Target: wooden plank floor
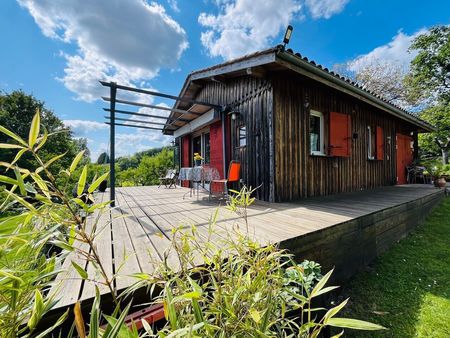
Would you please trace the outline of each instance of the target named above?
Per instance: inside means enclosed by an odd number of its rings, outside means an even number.
[[[243,222],[235,214],[223,207],[224,201],[210,200],[206,194],[191,197],[187,188],[166,189],[153,186],[116,188],[116,208],[99,216],[97,247],[108,274],[118,273],[119,277],[116,281],[117,290],[121,290],[134,283],[131,274],[141,272],[151,273],[156,263],[162,259],[165,253],[169,252],[169,261],[175,268],[178,262],[170,252],[172,227],[196,225],[200,236],[206,236],[210,219],[219,206],[217,223],[223,233],[239,223],[240,229],[245,229]],[[405,185],[399,186],[385,187],[373,190],[309,199],[291,203],[279,203],[271,204],[258,201],[248,209],[249,232],[261,243],[281,242],[360,217],[409,202],[433,194],[440,193],[438,189],[427,185]],[[80,280],[73,272],[60,274],[52,292],[60,291],[60,297],[57,307],[72,305],[77,299],[84,300],[93,298],[95,290],[93,282]],[[72,260],[83,266],[80,257],[70,253],[62,268],[69,268]],[[96,278],[94,266],[86,265],[90,280]],[[110,197],[108,192],[95,195],[98,201],[105,201]],[[100,287],[101,294],[109,293],[106,287]],[[216,236],[222,236],[221,231]]]

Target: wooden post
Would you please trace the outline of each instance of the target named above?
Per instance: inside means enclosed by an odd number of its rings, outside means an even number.
[[[419,159],[419,154],[418,137],[418,133],[419,132],[415,131],[413,133],[413,160],[416,161]]]
[[[114,207],[115,205],[115,112],[116,96],[117,90],[115,82],[111,82],[110,91],[110,194],[111,206]]]

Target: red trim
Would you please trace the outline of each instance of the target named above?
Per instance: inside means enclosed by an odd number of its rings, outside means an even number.
[[[157,304],[136,312],[129,315],[125,318],[125,323],[130,329],[134,323],[135,327],[139,330],[143,328],[142,319],[146,320],[150,325],[156,322],[165,318],[163,304]]]
[[[190,165],[190,160],[191,156],[190,152],[191,144],[190,135],[185,135],[187,136],[182,137],[182,156],[181,154],[182,161],[181,166],[184,167],[189,167]],[[182,181],[181,184],[184,187],[189,187],[189,182],[187,181]]]

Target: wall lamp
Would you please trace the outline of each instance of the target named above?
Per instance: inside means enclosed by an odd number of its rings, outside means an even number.
[[[285,47],[289,42],[292,34],[293,28],[291,25],[288,25],[288,26],[285,33],[283,41],[284,45],[283,47]]]
[[[231,115],[231,119],[233,120],[237,120],[241,114],[239,111],[230,111],[232,112],[228,113],[228,115]]]

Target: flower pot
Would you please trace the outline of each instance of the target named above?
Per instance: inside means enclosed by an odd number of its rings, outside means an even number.
[[[194,165],[197,166],[201,166],[202,160],[194,160]]]
[[[442,177],[435,179],[434,182],[435,187],[444,188],[446,185],[446,181],[444,177]]]

